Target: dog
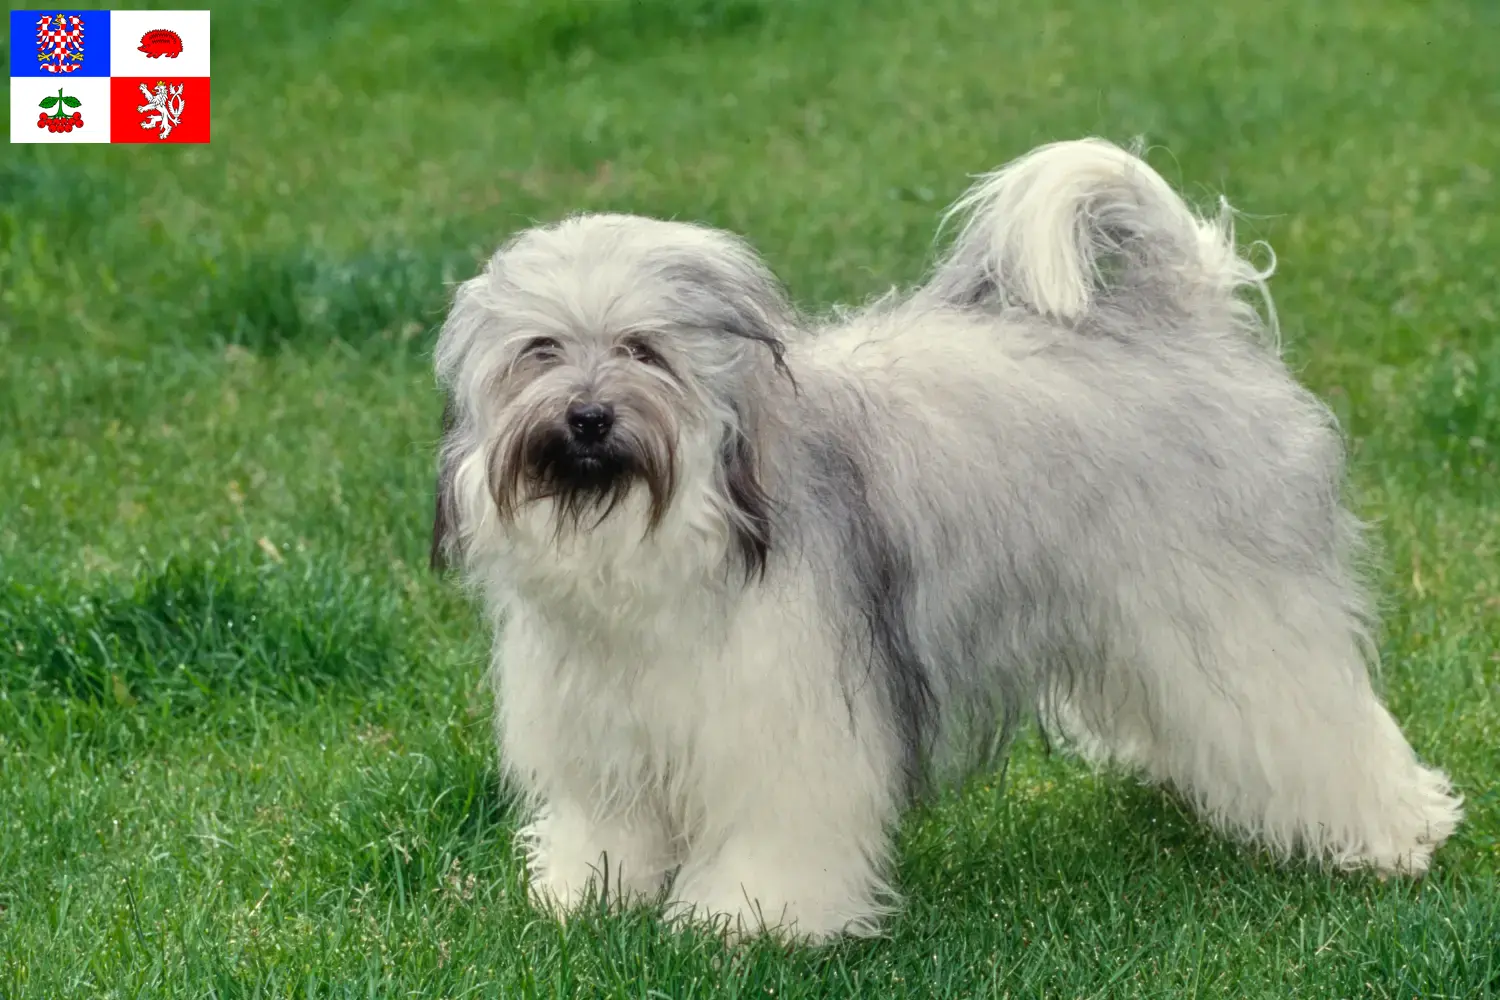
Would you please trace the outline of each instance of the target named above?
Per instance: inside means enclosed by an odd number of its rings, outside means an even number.
[[[923,285],[817,321],[800,314],[766,264],[739,237],[699,225],[616,214],[582,214],[516,234],[455,291],[434,354],[448,405],[438,467],[433,563],[458,567],[491,621],[501,766],[529,809],[520,835],[533,899],[562,917],[599,892],[746,936],[770,931],[804,943],[878,933],[900,902],[890,874],[893,824],[929,789],[999,763],[1023,717],[1093,761],[1113,763],[1175,790],[1213,825],[1275,855],[1419,876],[1461,820],[1462,801],[1441,771],[1422,765],[1372,687],[1374,612],[1364,582],[1364,528],[1342,503],[1345,451],[1335,418],[1282,364],[1264,269],[1236,247],[1229,203],[1200,216],[1135,151],[1091,138],[1042,146],[979,180],[951,211],[955,234]]]

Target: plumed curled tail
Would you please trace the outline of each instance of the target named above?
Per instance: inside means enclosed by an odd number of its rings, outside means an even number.
[[[946,219],[964,219],[957,237],[926,288],[929,293],[955,306],[1001,305],[1024,308],[1052,320],[1072,324],[1115,309],[1145,316],[1210,318],[1221,311],[1245,325],[1260,326],[1253,308],[1237,299],[1241,289],[1254,288],[1268,307],[1268,320],[1274,337],[1274,314],[1265,285],[1275,261],[1260,269],[1239,254],[1235,246],[1232,209],[1222,198],[1215,218],[1201,218],[1141,156],[1099,138],[1046,144],[981,179],[951,208]]]

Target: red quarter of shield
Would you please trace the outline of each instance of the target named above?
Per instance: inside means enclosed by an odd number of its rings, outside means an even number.
[[[206,77],[163,77],[112,77],[110,81],[110,127],[112,143],[164,144],[205,143],[210,142],[210,80]]]

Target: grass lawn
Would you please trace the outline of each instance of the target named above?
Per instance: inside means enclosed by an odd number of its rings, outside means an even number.
[[[9,146],[0,163],[0,997],[969,997],[1491,997],[1500,991],[1500,221],[1495,199],[1500,157],[1500,7],[1484,0],[1224,0],[1218,3],[1069,0],[474,0],[435,7],[399,0],[236,0],[214,10],[214,141],[207,147]],[[926,806],[902,827],[899,880],[910,902],[885,939],[794,953],[667,933],[647,912],[587,915],[563,929],[528,910],[510,840],[517,816],[498,787],[476,611],[424,566],[439,410],[428,357],[447,288],[516,227],[574,210],[608,208],[701,219],[750,236],[806,304],[856,300],[922,274],[940,209],[977,173],[1047,140],[1086,134],[1151,141],[1153,163],[1196,198],[1226,193],[1279,253],[1278,301],[1290,358],[1343,418],[1354,449],[1353,503],[1378,528],[1386,605],[1384,692],[1421,754],[1449,770],[1468,799],[1469,819],[1421,885],[1284,867],[1206,833],[1171,797],[1022,743],[1006,776]]]

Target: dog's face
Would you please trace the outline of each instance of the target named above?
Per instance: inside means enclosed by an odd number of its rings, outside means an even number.
[[[496,253],[482,274],[461,287],[438,344],[438,370],[450,393],[449,425],[433,545],[436,558],[463,512],[454,507],[455,478],[461,466],[482,471],[485,495],[502,527],[535,505],[547,505],[554,532],[588,532],[601,524],[638,490],[644,499],[645,532],[654,529],[669,512],[684,476],[698,476],[725,498],[736,531],[764,531],[766,511],[756,476],[752,441],[757,381],[781,364],[782,336],[793,320],[779,285],[751,251],[729,235],[695,226],[624,216],[585,216],[522,233]]]

